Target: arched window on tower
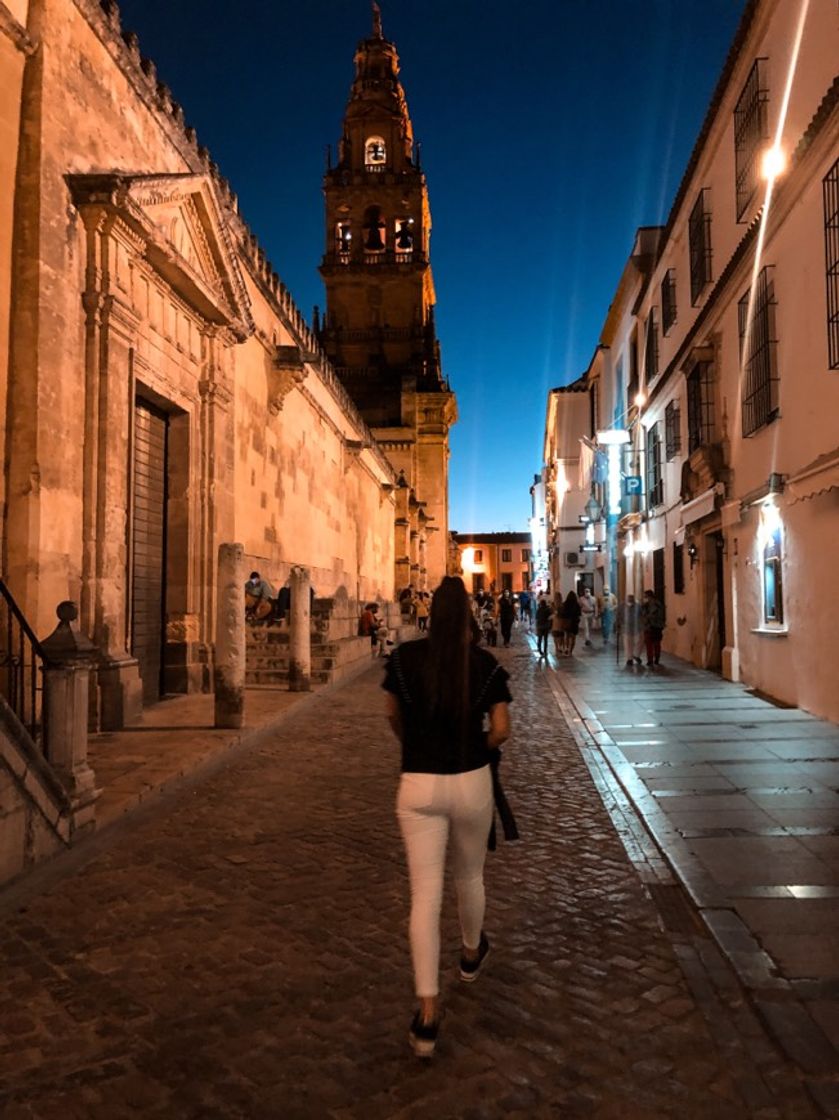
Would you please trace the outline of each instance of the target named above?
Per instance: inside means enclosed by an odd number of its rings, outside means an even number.
[[[384,139],[379,136],[371,136],[366,140],[365,147],[365,166],[367,170],[377,171],[384,170],[386,162],[386,145]]]
[[[386,224],[382,217],[381,210],[379,206],[371,206],[365,211],[363,229],[363,246],[366,257],[375,257],[379,254],[383,254],[386,247],[385,241],[386,237]]]
[[[394,224],[394,246],[397,258],[405,259],[411,256],[415,247],[414,219],[409,217],[397,218]]]
[[[352,232],[350,220],[341,220],[336,223],[335,232],[335,249],[339,262],[344,264],[349,263],[352,249]]]

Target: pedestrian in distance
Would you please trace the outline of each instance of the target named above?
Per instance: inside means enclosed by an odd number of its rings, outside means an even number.
[[[592,630],[597,611],[597,603],[589,587],[585,586],[582,590],[579,600],[581,625],[583,632],[585,646],[590,647]]]
[[[513,624],[515,616],[515,606],[513,601],[511,592],[505,589],[499,601],[498,614],[503,643],[505,647],[509,647],[510,643]]]
[[[602,630],[604,645],[608,643],[615,620],[616,611],[618,605],[616,596],[610,590],[609,586],[604,586],[603,591],[598,604]]]
[[[537,651],[540,658],[548,659],[548,638],[551,631],[552,621],[552,610],[551,605],[546,595],[540,592],[537,600],[535,621],[537,640]]]
[[[531,623],[531,598],[528,590],[524,590],[519,594],[518,601],[519,621],[530,629]]]
[[[557,594],[554,602],[552,614],[552,635],[554,644],[555,654],[558,658],[565,654],[566,642],[565,636],[566,630],[564,603],[560,594]]]
[[[641,615],[647,659],[647,667],[659,666],[661,653],[661,645],[665,620],[665,612],[663,604],[655,596],[653,590],[647,589],[644,593],[644,601],[641,607]]]
[[[429,606],[427,596],[425,592],[419,592],[415,604],[415,612],[418,630],[421,632],[426,632],[429,613]]]
[[[414,1053],[427,1059],[434,1053],[440,1022],[439,990],[440,918],[447,844],[451,837],[461,933],[460,978],[465,982],[475,981],[489,953],[489,942],[483,930],[485,911],[484,865],[493,814],[493,784],[490,766],[494,753],[510,734],[508,674],[490,653],[472,642],[472,618],[464,584],[458,577],[445,577],[433,597],[428,638],[401,644],[392,654],[383,684],[387,694],[387,717],[401,744],[401,776],[397,800],[397,815],[406,851],[411,890],[409,933],[416,995],[419,1005],[408,1032]]]
[[[581,610],[578,598],[575,592],[569,591],[563,603],[562,609],[564,624],[564,647],[563,651],[566,656],[572,656],[580,626]]]
[[[624,603],[620,606],[618,614],[618,632],[623,635],[624,652],[627,667],[642,663],[640,653],[641,649],[642,637],[641,605],[636,600],[634,594],[628,593]]]

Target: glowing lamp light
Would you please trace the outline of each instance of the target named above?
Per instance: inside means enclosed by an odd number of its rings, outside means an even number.
[[[628,430],[624,429],[610,429],[597,432],[597,443],[603,446],[608,446],[612,445],[619,446],[629,443],[631,438]]]
[[[764,548],[782,527],[782,520],[779,508],[774,501],[770,499],[763,503],[760,510],[760,522],[758,532],[759,547]]]
[[[646,395],[642,392],[638,392],[634,398],[634,403],[636,407],[641,408],[646,404]]]
[[[787,164],[787,159],[783,150],[776,144],[765,150],[762,157],[761,164],[761,174],[764,179],[768,181],[774,180],[786,170]]]
[[[464,571],[471,573],[475,571],[475,560],[474,562],[475,550],[473,547],[466,547],[461,554],[461,565]]]

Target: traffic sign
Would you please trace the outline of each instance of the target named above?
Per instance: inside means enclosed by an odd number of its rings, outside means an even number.
[[[624,476],[624,494],[627,496],[639,496],[642,492],[642,476]]]

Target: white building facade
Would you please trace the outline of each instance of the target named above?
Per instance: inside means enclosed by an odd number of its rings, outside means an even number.
[[[839,639],[832,573],[836,565],[831,542],[839,541],[839,78],[839,12],[831,0],[755,0],[747,6],[665,227],[641,228],[607,316],[594,360],[582,380],[595,418],[594,444],[607,460],[605,484],[593,477],[589,487],[602,503],[603,564],[619,595],[652,587],[667,606],[666,650],[827,718],[839,719],[839,691],[835,686]],[[583,424],[578,437],[591,438],[590,425]]]

